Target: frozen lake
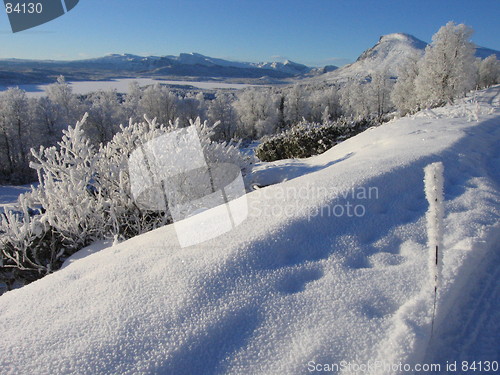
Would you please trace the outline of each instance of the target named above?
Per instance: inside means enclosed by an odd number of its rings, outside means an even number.
[[[138,82],[140,86],[146,86],[158,83],[173,85],[187,85],[202,89],[232,89],[237,90],[256,85],[219,82],[214,81],[210,82],[185,81],[167,80],[157,80],[149,78],[124,78],[122,79],[116,79],[105,81],[85,81],[67,82],[72,86],[74,94],[86,94],[101,90],[115,90],[120,93],[128,93],[130,83],[134,81]],[[42,84],[38,85],[34,84],[22,84],[16,86],[26,91],[29,97],[41,97],[45,95],[45,89],[50,84]],[[16,87],[13,85],[0,85],[0,92],[5,90],[9,87]]]

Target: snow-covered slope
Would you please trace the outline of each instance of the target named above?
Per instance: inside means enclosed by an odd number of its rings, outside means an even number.
[[[485,311],[498,311],[498,299],[489,301],[472,295],[476,279],[469,277],[488,265],[483,259],[497,262],[500,209],[500,125],[500,86],[450,107],[421,112],[413,117],[396,120],[353,137],[321,155],[308,159],[261,165],[256,177],[281,173],[290,180],[248,193],[249,217],[234,230],[200,245],[181,249],[170,225],[73,262],[62,270],[18,290],[0,296],[0,369],[6,374],[308,374],[311,370],[344,364],[368,365],[370,360],[393,364],[411,364],[429,358],[427,347],[438,353],[448,341],[438,334],[466,320],[480,342],[482,322],[488,322],[481,309],[453,316],[455,303],[470,297],[473,302],[489,304]],[[423,167],[438,160],[445,165],[445,204],[444,263],[434,335],[430,337],[433,288],[428,276],[425,213],[427,206],[423,190]],[[363,373],[389,374],[399,372],[373,366]],[[487,283],[493,296],[499,293],[499,283]],[[496,348],[482,345],[486,357]],[[466,339],[470,354],[479,349]],[[361,373],[353,366],[342,373]],[[453,330],[456,339],[462,333]],[[498,322],[488,330],[498,329]]]

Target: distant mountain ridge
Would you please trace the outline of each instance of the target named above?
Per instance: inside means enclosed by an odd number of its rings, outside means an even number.
[[[130,54],[112,54],[97,58],[69,61],[5,59],[0,61],[0,83],[38,83],[45,78],[64,74],[67,79],[99,79],[129,76],[138,77],[145,76],[154,77],[191,78],[195,79],[230,78],[272,80],[294,78],[309,75],[322,74],[320,70],[288,60],[284,62],[266,62],[258,63],[238,62],[215,58],[196,53],[182,53],[178,56],[141,56]]]
[[[172,55],[160,57],[155,56],[143,57],[131,55],[125,55],[128,62],[138,62],[157,69],[161,69],[161,73],[165,73],[172,72],[176,73],[180,70],[183,72],[191,70],[187,67],[196,67],[199,71],[202,66],[204,71],[212,69],[215,76],[223,76],[225,74],[229,77],[235,76],[240,77],[244,77],[246,73],[250,78],[265,76],[276,78],[285,78],[303,75],[311,72],[314,68],[288,60],[284,62],[268,62],[254,63],[231,61],[218,58],[209,57],[198,53],[182,53],[178,56],[172,56]],[[94,61],[119,59],[121,55],[112,55],[98,59],[94,59]],[[236,69],[241,69],[241,72],[237,73]],[[153,72],[157,73],[160,71],[156,70]],[[193,75],[197,74],[196,70]]]

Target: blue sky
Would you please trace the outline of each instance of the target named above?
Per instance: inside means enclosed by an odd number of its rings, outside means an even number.
[[[312,66],[341,65],[354,60],[366,49],[374,45],[381,35],[397,32],[405,32],[429,42],[433,34],[449,20],[467,24],[475,30],[473,41],[482,46],[500,50],[500,0],[392,0],[244,0],[80,0],[79,4],[67,14],[44,25],[12,35],[5,12],[0,12],[0,58],[75,59],[95,57],[111,53],[130,53],[142,55],[176,55],[182,52],[196,52],[215,57],[241,61],[265,61],[289,59]]]

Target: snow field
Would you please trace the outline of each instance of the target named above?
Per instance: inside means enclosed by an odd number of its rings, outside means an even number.
[[[120,93],[129,93],[129,84],[135,81],[142,87],[157,84],[192,86],[201,89],[230,89],[237,90],[252,86],[248,84],[217,82],[183,81],[154,79],[148,78],[122,78],[103,81],[81,81],[69,82],[74,94],[84,95],[101,90],[106,91],[111,90],[115,90]],[[17,85],[20,89],[25,90],[29,98],[37,98],[46,96],[46,89],[50,84],[42,84],[38,85],[32,84],[27,84],[23,85]],[[5,91],[10,86],[0,86],[0,91]]]
[[[449,342],[441,337],[441,333],[454,324],[453,314],[464,298],[471,304],[479,303],[466,292],[474,289],[480,275],[490,259],[495,260],[496,243],[493,239],[498,237],[500,211],[498,205],[500,198],[498,187],[499,182],[498,165],[494,163],[500,154],[496,144],[500,133],[497,116],[476,126],[484,128],[482,132],[470,131],[468,135],[474,137],[474,141],[465,138],[446,151],[444,160],[449,160],[445,168],[445,203],[443,272],[438,291],[438,303],[434,335],[430,335],[430,322],[429,308],[433,302],[433,283],[429,280],[428,286],[418,295],[402,306],[394,318],[392,332],[380,346],[381,350],[378,359],[391,363],[440,363],[444,366],[446,362],[460,359],[457,353],[450,354]],[[482,353],[471,346],[466,355],[467,359],[481,358]],[[481,292],[494,295],[496,286],[493,291],[488,288]],[[460,158],[453,163],[453,149]],[[394,352],[395,347],[413,349]],[[464,345],[459,339],[454,345]],[[489,356],[489,361],[494,360],[495,356]],[[483,331],[485,326],[479,326]]]
[[[498,231],[500,178],[498,165],[499,109],[492,104],[499,86],[483,92],[478,123],[456,115],[457,106],[434,110],[434,114],[396,120],[347,140],[322,155],[298,161],[281,161],[260,166],[255,178],[280,180],[290,172],[290,180],[248,193],[249,217],[238,228],[220,237],[189,248],[180,249],[172,226],[167,226],[73,262],[64,269],[19,290],[8,292],[0,298],[0,335],[9,339],[0,341],[0,367],[5,374],[73,374],[82,373],[105,374],[309,374],[307,363],[365,363],[372,361],[415,363],[425,358],[430,339],[432,296],[427,267],[428,252],[425,213],[427,209],[423,181],[423,167],[439,160],[445,165],[445,209],[443,275],[439,296],[435,335],[445,331],[448,315],[462,295],[461,286],[475,283],[465,275],[477,273],[493,250],[488,240]],[[319,207],[345,206],[349,202],[363,205],[367,213],[363,217],[316,214]],[[377,187],[378,194],[370,199],[353,198],[349,191]],[[286,191],[308,191],[292,202]],[[299,165],[308,173],[300,176],[295,167]],[[439,340],[434,338],[431,344],[439,351]],[[288,211],[267,208],[290,206]],[[273,168],[278,169],[281,176],[272,175]]]

